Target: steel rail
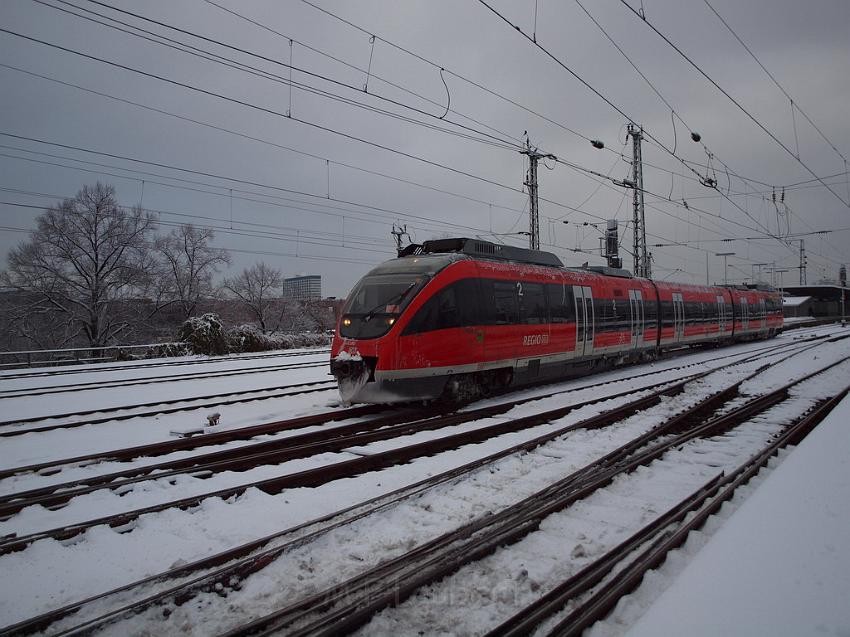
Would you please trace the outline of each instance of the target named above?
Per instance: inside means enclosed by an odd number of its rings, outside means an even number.
[[[76,497],[102,489],[123,490],[130,485],[152,480],[158,480],[184,474],[202,475],[225,471],[245,471],[263,464],[274,464],[328,452],[339,452],[349,448],[391,439],[420,432],[435,430],[482,419],[505,413],[517,405],[557,395],[550,394],[540,397],[529,398],[509,404],[501,404],[462,412],[430,416],[411,421],[406,417],[399,423],[399,416],[375,419],[284,438],[256,443],[240,447],[92,477],[18,493],[0,496],[0,520],[5,520],[28,506],[39,505],[50,508],[63,504]],[[650,385],[569,405],[569,411],[672,384],[672,380]],[[561,407],[552,418],[566,415]]]
[[[106,524],[114,528],[123,526],[143,515],[174,508],[184,509],[196,506],[205,499],[216,497],[225,499],[240,495],[250,488],[256,488],[272,495],[289,488],[318,486],[337,479],[348,478],[367,472],[407,462],[413,459],[452,449],[495,436],[516,431],[547,422],[553,418],[568,414],[574,407],[565,407],[549,412],[501,422],[481,428],[369,455],[236,486],[87,521],[17,537],[0,538],[0,555],[22,550],[35,541],[48,538],[63,540],[73,537],[95,526]],[[661,400],[657,394],[634,402],[644,406],[650,406]]]
[[[26,634],[35,630],[42,630],[56,621],[78,611],[87,604],[113,596],[122,595],[134,588],[165,581],[219,565],[235,558],[237,562],[200,576],[142,600],[119,607],[98,618],[86,621],[79,626],[86,632],[91,628],[113,622],[127,614],[135,614],[151,606],[176,598],[184,599],[201,590],[216,590],[216,584],[228,586],[266,565],[295,544],[301,544],[310,538],[297,539],[290,543],[264,550],[247,558],[242,557],[301,529],[336,518],[349,512],[357,512],[324,528],[313,531],[310,537],[314,538],[342,525],[363,517],[437,485],[456,479],[471,471],[523,450],[529,451],[564,434],[564,428],[560,429],[412,485],[308,523],[241,546],[169,572],[154,576],[46,613],[8,628],[11,634]],[[726,398],[715,395],[706,399],[694,407],[693,412],[698,413],[715,408],[718,402],[725,402]],[[618,450],[605,457],[612,463],[623,454]],[[631,448],[644,444],[646,435],[629,444]],[[671,420],[680,425],[686,420],[684,413]],[[602,414],[589,420],[598,421],[608,416]],[[584,423],[579,423],[565,428],[572,429]],[[372,502],[376,507],[370,509]]]
[[[77,374],[109,372],[158,367],[169,367],[186,366],[202,364],[214,364],[245,361],[306,356],[330,353],[329,348],[308,351],[268,353],[244,356],[240,355],[229,356],[212,356],[202,359],[172,361],[147,359],[144,363],[135,364],[109,365],[88,366],[81,369],[77,368],[61,368],[54,370],[42,370],[9,374],[0,373],[0,380],[13,380],[43,377],[51,377]]]
[[[577,637],[587,628],[610,613],[622,597],[638,587],[646,572],[661,565],[669,552],[682,545],[691,531],[701,528],[710,516],[716,514],[724,502],[732,498],[737,488],[746,483],[762,469],[773,455],[786,446],[798,444],[845,398],[850,391],[849,386],[834,397],[822,402],[786,430],[766,448],[754,456],[723,480],[718,493],[702,508],[693,508],[697,513],[685,523],[664,533],[626,567],[618,573],[616,578],[609,582],[552,628],[548,635],[562,637]]]
[[[250,635],[269,635],[285,629],[289,635],[335,635],[349,632],[363,626],[374,613],[390,605],[398,604],[419,588],[446,576],[463,566],[488,554],[500,546],[518,540],[537,528],[542,519],[607,485],[617,476],[653,461],[671,449],[695,438],[711,435],[730,429],[784,400],[790,388],[845,362],[840,360],[792,382],[773,392],[750,401],[729,413],[713,418],[697,427],[654,446],[612,466],[594,465],[584,479],[561,481],[519,504],[483,520],[489,530],[464,528],[461,532],[454,531],[408,553],[334,587],[225,633],[227,637]],[[659,436],[669,433],[669,424],[656,428]],[[310,621],[310,614],[327,611],[317,619]]]
[[[796,347],[802,343],[811,343],[816,341],[836,338],[822,335],[787,343],[773,344],[745,353],[726,354],[701,361],[659,370],[655,370],[631,376],[631,380],[679,369],[684,369],[734,357],[743,357],[742,362],[767,351],[769,356],[786,348]],[[65,464],[94,462],[100,459],[109,460],[119,455],[122,450],[117,450],[66,459],[47,462],[8,469],[0,469],[0,479],[21,473],[42,471]],[[166,445],[167,452],[171,449],[166,442],[132,448],[133,456],[157,454],[156,445],[162,444]],[[581,390],[621,382],[621,379],[613,379],[579,387],[562,390],[565,392]],[[525,386],[516,390],[508,390],[494,394],[493,397],[510,394],[519,391],[527,390],[534,387]],[[112,420],[112,418],[103,418],[95,421],[91,420],[73,424],[80,426],[87,424],[96,424]],[[562,381],[556,380],[542,383],[536,387],[553,384]],[[198,436],[193,439],[206,441],[208,439]],[[543,396],[532,397],[532,399],[549,396],[554,394],[548,394]],[[5,435],[0,431],[0,438]],[[242,428],[238,431],[246,430],[249,428]],[[181,445],[180,449],[188,448]],[[261,428],[260,433],[266,433]],[[174,411],[184,411],[180,409]]]
[[[127,414],[119,414],[81,421],[76,421],[0,431],[0,437],[12,437],[29,433],[41,433],[58,429],[64,429],[124,420],[140,417],[146,417],[176,413],[198,409],[209,408],[259,400],[271,399],[319,391],[327,391],[326,387],[310,390],[297,390],[300,388],[318,385],[336,385],[336,380],[317,381],[221,394],[213,394],[189,398],[155,401],[128,406],[94,409],[78,412],[41,417],[36,417],[0,422],[0,427],[15,424],[33,422],[108,412],[116,412],[162,405],[170,405],[222,397],[222,400],[193,405],[152,410]],[[269,395],[251,396],[249,395],[263,392],[272,392],[283,390]],[[238,398],[225,399],[230,395]]]
[[[43,387],[36,390],[24,389],[0,390],[0,399],[26,398],[72,392],[119,388],[168,382],[177,382],[189,380],[215,379],[233,376],[247,375],[326,366],[328,361],[313,362],[291,363],[273,366],[240,368],[231,370],[221,370],[209,372],[195,372],[163,376],[152,376],[121,380],[109,381],[95,381],[50,387]]]
[[[242,494],[249,488],[258,488],[270,494],[275,494],[286,488],[316,486],[325,482],[408,461],[421,455],[427,455],[543,423],[563,416],[579,407],[608,400],[614,397],[602,397],[582,404],[563,407],[522,418],[505,421],[488,426],[352,460],[346,460],[328,465],[194,496],[36,533],[0,540],[0,554],[21,550],[34,541],[48,537],[68,539],[96,525],[107,524],[112,527],[120,527],[145,514],[157,512],[171,508],[186,508],[195,506],[208,497],[228,498]],[[499,413],[505,406],[486,408],[468,419],[459,414],[450,414],[412,423],[403,421],[396,429],[354,435],[332,440],[298,445],[299,440],[284,449],[265,452],[248,462],[281,462],[289,459],[306,457],[325,451],[341,451],[345,448],[426,429],[438,428]],[[47,507],[61,505],[74,497],[101,489],[100,484],[96,484],[14,501],[6,501],[0,509],[6,519],[27,506],[40,504]],[[661,393],[680,392],[685,384],[694,378],[712,373],[717,370],[706,370],[672,385]],[[189,472],[220,470],[233,467],[233,462],[218,460],[206,468],[194,467]],[[150,479],[145,476],[118,481],[107,488],[119,488]],[[616,397],[637,393],[646,389],[626,391]],[[786,356],[791,357],[813,346],[809,345]],[[184,441],[169,441],[168,445],[173,447]],[[244,467],[243,458],[237,458],[236,463]],[[526,400],[540,400],[539,396]],[[314,441],[315,434],[307,434]],[[154,477],[167,477],[168,473]],[[174,471],[185,473],[184,469]]]
[[[135,458],[162,455],[174,452],[193,449],[204,446],[253,438],[257,436],[322,424],[345,419],[366,416],[386,411],[386,406],[378,405],[359,405],[354,407],[342,408],[337,410],[221,431],[201,434],[187,438],[149,443],[136,446],[53,460],[27,465],[0,469],[0,479],[22,474],[35,472],[44,474],[64,465],[75,465],[106,461],[128,461]]]

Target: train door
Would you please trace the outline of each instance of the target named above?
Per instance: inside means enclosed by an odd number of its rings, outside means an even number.
[[[636,348],[641,345],[644,337],[645,322],[644,307],[641,290],[629,290],[629,297],[631,321],[631,344],[632,348]]]
[[[594,314],[592,293],[592,289],[588,286],[574,286],[574,292],[576,312],[576,340],[575,353],[577,357],[586,356],[590,355],[593,349],[594,327]]]
[[[745,298],[741,298],[740,301],[741,313],[741,317],[742,331],[748,330],[749,324],[749,311],[748,300]]]
[[[684,307],[683,298],[681,293],[673,293],[672,298],[674,314],[674,341],[679,342],[683,340],[684,336]]]
[[[721,334],[726,331],[727,327],[726,305],[724,299],[722,295],[718,295],[716,298],[718,319],[719,331]]]
[[[767,315],[765,299],[761,298],[759,302],[760,322],[760,326],[762,330],[767,330]]]

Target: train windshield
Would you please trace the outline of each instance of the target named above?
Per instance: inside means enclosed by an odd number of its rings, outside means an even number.
[[[373,338],[385,334],[395,322],[395,318],[399,315],[424,285],[430,277],[420,274],[404,273],[370,275],[362,279],[352,291],[343,311],[343,319],[340,329],[340,335],[349,338]]]

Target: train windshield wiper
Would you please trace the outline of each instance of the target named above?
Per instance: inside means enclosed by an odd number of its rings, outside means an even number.
[[[407,288],[386,300],[380,303],[365,314],[362,320],[367,323],[377,313],[380,308],[395,304],[400,304],[401,302],[413,288],[417,285],[418,281],[413,281]]]

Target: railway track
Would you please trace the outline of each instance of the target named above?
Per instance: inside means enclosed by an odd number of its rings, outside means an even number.
[[[281,352],[243,356],[226,357],[222,356],[214,356],[192,360],[168,361],[147,361],[139,364],[101,365],[97,364],[70,368],[58,368],[54,370],[44,370],[4,374],[0,372],[0,380],[12,380],[45,377],[58,377],[79,374],[90,374],[106,372],[118,372],[137,369],[148,369],[160,367],[173,367],[240,362],[250,360],[266,360],[270,359],[296,357],[330,353],[329,348],[292,352]]]
[[[135,613],[152,605],[161,604],[170,599],[187,599],[199,591],[216,589],[216,585],[230,586],[235,579],[240,580],[251,572],[265,565],[282,553],[292,548],[293,544],[302,545],[311,526],[308,524],[273,537],[264,539],[180,569],[174,572],[146,580],[144,585],[149,586],[155,581],[160,584],[189,575],[202,569],[207,569],[227,561],[237,559],[236,563],[214,571],[214,575],[205,575],[174,587],[148,600],[147,605],[126,607],[121,611],[115,611],[106,621],[112,621],[117,617],[127,613]],[[660,397],[651,395],[630,401],[618,408],[557,430],[549,434],[524,443],[457,469],[375,500],[317,522],[329,522],[340,517],[340,520],[311,532],[322,536],[330,528],[370,515],[368,511],[384,509],[400,499],[406,499],[438,484],[458,477],[508,455],[532,449],[578,428],[602,427],[622,419],[629,413],[648,408],[657,403]],[[730,388],[720,395],[712,396],[665,424],[664,428],[657,428],[649,435],[638,438],[625,447],[609,454],[592,471],[586,470],[583,479],[590,479],[591,474],[600,479],[600,467],[604,464],[610,468],[634,461],[635,451],[663,434],[682,436],[677,431],[693,429],[689,423],[695,419],[704,424],[699,431],[704,435],[723,426],[714,421],[712,431],[705,427],[713,421],[706,419],[722,405],[728,403],[736,393]],[[76,604],[18,626],[15,631],[29,632],[34,627],[52,623],[63,617],[76,612],[91,600]],[[534,527],[522,523],[508,533],[498,536],[500,542],[513,538],[517,539]],[[459,553],[480,554],[489,545],[484,542]],[[279,544],[288,535],[298,535],[289,543]],[[578,477],[572,476],[566,484],[578,485]],[[259,550],[269,543],[279,543],[271,549]],[[770,403],[772,398],[758,404],[759,409]],[[677,392],[677,387],[667,387],[666,392]],[[279,629],[278,617],[271,622]],[[252,557],[244,558],[239,556],[252,552]],[[125,593],[133,586],[118,589]],[[753,408],[751,400],[746,404]],[[739,417],[742,411],[736,410]],[[649,456],[643,455],[644,461]],[[256,625],[249,630],[256,630]],[[661,453],[657,447],[656,452]],[[682,439],[678,438],[681,445]]]
[[[199,572],[203,574],[160,592],[155,595],[121,607],[85,624],[85,630],[104,625],[122,616],[134,614],[173,598],[187,599],[192,595],[205,590],[214,590],[223,583],[233,584],[235,577],[241,580],[295,546],[315,540],[333,530],[391,507],[437,486],[457,479],[498,460],[517,453],[534,449],[576,429],[602,427],[640,409],[657,403],[659,397],[653,395],[632,401],[618,408],[529,440],[385,495],[274,535],[235,548],[231,550],[62,608],[5,629],[11,635],[24,634],[43,629],[88,605],[115,597],[124,598],[132,589],[143,589],[156,584],[161,585]],[[233,562],[208,573],[203,571],[228,562]]]
[[[720,474],[691,496],[570,577],[564,580],[538,600],[522,609],[488,633],[488,637],[503,636],[517,637],[530,634],[561,612],[556,622],[542,630],[541,634],[564,637],[581,635],[583,631],[609,614],[621,598],[638,587],[645,574],[663,563],[668,553],[682,545],[690,532],[701,528],[710,516],[718,512],[723,503],[731,499],[739,487],[747,483],[783,448],[800,443],[850,391],[850,386],[832,398],[821,402],[817,407],[791,425],[763,449],[749,458],[733,472]],[[571,601],[574,605],[568,613],[563,610]],[[609,577],[616,567],[617,578]]]
[[[26,503],[19,508],[33,504],[53,506],[60,502],[30,502],[29,498],[61,491],[67,495],[92,491],[92,487],[107,484],[117,489],[139,481],[146,475],[157,472],[157,479],[184,473],[200,473],[208,471],[238,471],[253,467],[260,463],[271,463],[331,450],[338,450],[379,440],[386,440],[414,432],[455,425],[501,414],[517,405],[587,389],[583,387],[541,394],[488,407],[462,411],[453,415],[440,405],[416,413],[421,417],[411,420],[406,414],[413,413],[407,410],[372,420],[280,440],[265,441],[240,447],[93,477],[0,497],[0,518],[9,516],[3,505],[16,500]],[[195,437],[186,440],[168,441],[104,453],[88,455],[0,471],[0,479],[24,473],[41,473],[68,464],[87,464],[108,461],[124,461],[142,456],[156,456],[189,449],[237,440],[377,413],[381,408],[368,406],[319,414],[306,420],[301,418]],[[622,396],[662,384],[658,383],[616,394],[605,399]],[[653,371],[633,376],[632,379],[657,375],[662,372]],[[600,388],[617,381],[604,381],[590,386]],[[680,371],[688,366],[678,366],[664,372]],[[597,403],[598,399],[571,407]],[[776,352],[775,346],[766,350]]]
[[[654,430],[650,438],[630,443],[524,500],[498,513],[480,518],[334,586],[310,595],[262,617],[237,626],[223,634],[227,637],[269,635],[284,631],[289,635],[347,634],[363,626],[379,611],[401,603],[422,588],[440,580],[508,545],[514,544],[539,529],[543,520],[610,485],[612,481],[658,459],[667,452],[693,440],[725,433],[787,399],[791,388],[844,362],[843,360],[819,370],[766,395],[757,397],[719,416],[703,418],[696,425],[686,422],[693,414],[672,419]],[[622,570],[589,604],[593,614],[583,607],[557,625],[551,634],[577,635],[599,617],[602,609],[611,609],[618,599],[607,590],[628,591]],[[703,504],[702,495],[724,485],[724,494],[730,494],[728,486],[718,476],[661,519],[678,519]],[[672,538],[682,542],[692,527],[690,522],[637,559],[641,573],[658,563],[663,549],[676,545]],[[846,388],[817,413],[821,419],[847,392]],[[796,422],[792,430],[814,426],[805,418]],[[627,583],[633,586],[637,576],[630,573]],[[609,573],[619,562],[607,564]],[[713,508],[719,507],[721,501],[713,501]]]
[[[264,367],[250,367],[228,370],[205,372],[196,372],[163,376],[153,376],[111,381],[95,381],[57,386],[21,389],[0,390],[0,399],[28,398],[65,393],[130,387],[154,384],[206,379],[217,379],[226,377],[268,373],[300,369],[327,367],[327,361],[313,362],[294,363]]]
[[[93,419],[81,420],[65,423],[56,423],[35,427],[0,430],[0,437],[10,437],[30,433],[48,432],[57,429],[71,428],[142,417],[147,417],[202,408],[208,408],[267,398],[276,398],[288,395],[291,390],[299,394],[298,388],[318,384],[333,386],[336,381],[318,381],[314,383],[307,383],[291,385],[280,388],[284,390],[283,394],[212,402],[201,405],[188,405],[184,407],[157,409],[146,412],[138,412],[127,414],[114,413],[132,409],[178,403],[227,396],[229,394],[203,396],[191,399],[160,400],[149,403],[130,405],[108,409],[97,409],[59,414],[53,416],[37,417],[0,422],[0,427],[5,427],[50,419],[67,418],[107,412],[111,415]],[[70,463],[89,462],[97,461],[100,457],[111,458],[108,453],[103,454],[82,456],[66,460]],[[41,469],[61,465],[61,460],[39,466],[35,465],[24,467],[18,471],[37,471]],[[792,347],[802,341],[813,342],[826,339],[826,336],[816,336],[789,343],[783,344],[779,347]],[[724,354],[692,365],[704,364],[737,356],[742,354]],[[778,346],[773,344],[751,351],[754,353],[771,350]],[[630,378],[639,378],[657,373],[657,370],[634,375]],[[0,480],[11,474],[6,469],[0,469]],[[603,381],[593,385],[601,387],[616,381]],[[250,392],[235,392],[233,396],[240,396]],[[672,369],[682,369],[693,365],[679,366]],[[513,393],[510,390],[493,396]],[[156,447],[152,446],[152,453],[156,452]],[[197,437],[199,441],[205,439]]]
[[[261,400],[274,399],[306,393],[336,389],[336,380],[328,380],[293,384],[253,390],[200,396],[188,399],[159,400],[127,406],[108,409],[95,409],[65,413],[44,417],[21,418],[0,422],[0,427],[14,427],[6,430],[0,430],[0,437],[10,437],[33,433],[38,433],[132,419],[150,417],[199,409],[205,409]],[[33,427],[16,427],[14,426],[47,420],[82,417],[107,412],[109,416],[49,424]],[[174,405],[201,400],[209,401],[199,404],[183,405],[175,407],[166,407],[166,405]],[[158,407],[149,411],[126,413],[120,412],[149,407]],[[255,395],[262,392],[275,392],[265,395]]]
[[[136,484],[150,480],[168,480],[186,473],[203,479],[222,471],[241,472],[263,465],[274,464],[328,452],[340,452],[352,447],[489,418],[504,413],[516,405],[571,392],[568,390],[458,413],[445,413],[435,407],[422,418],[411,421],[409,412],[399,412],[369,421],[245,446],[126,470],[11,494],[0,498],[0,519],[8,519],[26,507],[38,505],[52,509],[68,502],[76,497],[107,489],[126,495]],[[114,528],[123,526],[143,515],[173,508],[183,509],[195,506],[209,497],[228,498],[241,495],[249,488],[258,488],[269,494],[279,493],[283,489],[318,485],[330,480],[349,477],[409,460],[551,421],[583,407],[672,384],[667,381],[590,400],[526,417],[493,424],[376,454],[205,493],[71,525],[0,541],[0,554],[23,549],[32,542],[43,538],[67,539],[98,525],[107,524]],[[327,422],[321,414],[316,416],[161,443],[117,451],[108,459],[127,460],[143,455],[157,455],[255,435],[279,432]],[[373,406],[331,412],[330,417],[338,420],[349,417],[367,415]],[[24,471],[43,471],[57,466],[55,462],[17,469],[19,474]],[[714,372],[710,370],[689,377],[672,385],[679,390],[690,380]],[[89,463],[102,458],[94,455],[70,459],[76,463]]]

